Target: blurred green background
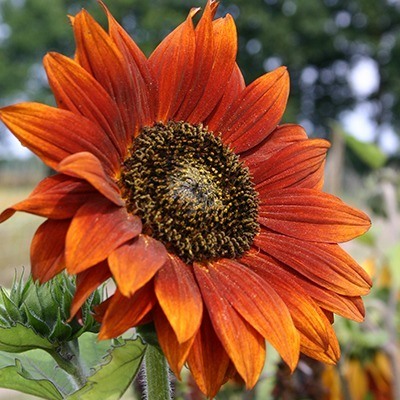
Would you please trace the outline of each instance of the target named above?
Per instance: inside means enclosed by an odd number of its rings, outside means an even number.
[[[216,16],[231,13],[237,24],[239,40],[238,62],[248,84],[257,77],[281,65],[287,65],[291,78],[291,94],[284,121],[301,123],[311,136],[329,138],[333,145],[328,157],[325,190],[341,196],[348,202],[365,210],[371,215],[374,225],[370,233],[345,247],[372,275],[376,287],[366,299],[367,321],[359,326],[338,320],[335,325],[342,344],[343,356],[341,364],[336,368],[328,368],[305,359],[292,377],[288,377],[284,367],[278,367],[273,356],[265,374],[254,391],[246,392],[238,385],[230,384],[218,398],[223,399],[280,399],[373,400],[400,399],[400,383],[393,378],[400,375],[399,336],[400,240],[399,183],[400,155],[400,0],[223,0]],[[75,15],[83,6],[105,25],[105,17],[95,0],[0,0],[0,106],[28,100],[54,104],[41,63],[42,57],[50,50],[73,56],[74,51],[73,37],[67,14]],[[183,21],[191,7],[204,6],[206,0],[108,0],[106,5],[148,55],[171,29]],[[0,210],[25,197],[38,181],[48,172],[39,161],[12,139],[4,127],[0,126]],[[29,243],[40,221],[38,217],[20,214],[0,226],[0,285],[10,286],[16,269],[29,268]],[[177,395],[184,399],[197,399],[187,385],[177,385]],[[0,398],[29,399],[25,396],[0,391]]]

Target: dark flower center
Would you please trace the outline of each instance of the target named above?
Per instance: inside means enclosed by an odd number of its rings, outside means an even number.
[[[179,122],[170,122],[166,124],[159,123],[151,127],[145,127],[135,140],[131,149],[131,155],[125,160],[122,171],[121,186],[128,211],[141,217],[144,225],[144,232],[161,241],[171,253],[176,254],[187,263],[217,259],[222,257],[237,258],[250,248],[259,227],[257,222],[258,208],[258,196],[254,189],[248,169],[239,161],[239,157],[223,144],[221,140],[202,126]]]

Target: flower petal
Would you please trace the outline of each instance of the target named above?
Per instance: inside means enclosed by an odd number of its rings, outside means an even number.
[[[142,82],[142,78],[138,69],[133,70],[133,65],[128,66],[122,54],[114,42],[96,21],[84,10],[76,15],[73,25],[77,47],[76,56],[79,63],[84,68],[102,85],[116,103],[120,111],[125,127],[125,143],[128,143],[131,138],[146,121],[143,110],[143,98],[147,98],[145,93],[140,90],[144,87],[137,82]]]
[[[355,296],[364,295],[368,293],[371,286],[371,280],[364,270],[344,251],[336,244],[308,242],[271,232],[262,231],[254,240],[254,244],[270,255],[321,286],[340,294],[351,296]]]
[[[82,205],[92,196],[97,194],[93,187],[85,182],[59,174],[55,174],[42,180],[33,191],[28,198],[3,211],[0,215],[0,223],[8,219],[17,211],[22,211],[44,217],[55,219],[62,219],[71,218]]]
[[[188,359],[188,363],[191,373],[200,389],[210,398],[214,398],[221,386],[226,380],[226,375],[230,364],[230,360],[225,350],[217,336],[213,328],[207,312],[204,313],[203,321],[199,330],[195,337],[195,339],[190,351]]]
[[[301,352],[309,357],[327,364],[336,364],[340,358],[340,349],[338,341],[332,328],[332,335],[330,339],[331,346],[329,344],[328,348],[324,348],[315,344],[313,341],[306,336],[302,334],[301,337]]]
[[[57,167],[57,171],[73,177],[84,179],[100,192],[104,196],[109,200],[118,206],[123,206],[124,202],[121,197],[118,186],[107,176],[99,160],[93,154],[86,152],[79,152],[71,155],[65,158]]]
[[[150,283],[137,291],[133,297],[124,297],[118,289],[117,289],[109,304],[102,320],[102,325],[98,336],[99,340],[111,339],[119,336],[132,327],[137,326],[140,321],[148,314],[155,304],[156,300],[152,283]]]
[[[285,235],[308,241],[325,242],[335,243],[348,241],[366,232],[370,226],[370,220],[366,214],[347,205],[335,196],[312,189],[298,188],[290,188],[281,190],[270,191],[267,196],[263,197],[260,205],[258,221],[268,228]]]
[[[154,320],[157,333],[157,337],[162,350],[172,370],[178,379],[181,379],[180,374],[182,368],[187,358],[195,338],[195,336],[193,336],[187,341],[183,343],[178,342],[176,335],[167,318],[159,306],[154,311]]]
[[[140,234],[142,227],[139,217],[128,214],[124,207],[117,207],[104,198],[99,198],[84,204],[77,212],[72,220],[71,225],[68,231],[66,241],[66,262],[68,272],[72,274],[80,272],[106,259],[113,251],[124,243]]]
[[[76,284],[76,289],[70,310],[70,319],[72,319],[90,295],[101,285],[108,279],[111,277],[111,273],[107,263],[104,261],[82,272],[77,275]]]
[[[119,110],[115,103],[103,87],[83,68],[73,60],[63,55],[56,53],[48,53],[44,58],[44,65],[52,91],[59,107],[81,115],[87,118],[100,126],[114,148],[120,159],[124,158],[126,151],[123,139],[126,135]]]
[[[179,343],[184,343],[194,336],[200,326],[203,309],[202,299],[196,282],[189,266],[184,263],[177,257],[169,255],[169,258],[164,266],[158,272],[155,278],[155,289],[156,295],[162,309],[175,332]]]
[[[295,286],[299,286],[321,307],[353,320],[359,321],[363,321],[363,316],[360,312],[359,308],[354,301],[355,297],[342,296],[332,291],[322,287],[316,284],[287,266],[281,263],[272,257],[259,251],[259,249],[252,249],[248,252],[250,257],[257,257],[257,265],[258,269],[267,269],[270,273],[271,276],[281,277],[283,281],[285,281]],[[251,265],[246,261],[245,262],[247,255],[241,258],[241,262]],[[251,263],[254,268],[255,264]]]
[[[248,152],[241,154],[241,158],[251,170],[255,170],[261,163],[265,161],[278,151],[283,149],[294,143],[307,140],[307,135],[304,129],[300,125],[292,124],[285,124],[276,127],[274,131],[258,145]]]
[[[167,258],[167,251],[162,243],[146,235],[141,234],[136,238],[125,243],[113,251],[108,258],[110,269],[119,289],[123,295],[128,296],[132,295],[149,281],[163,265]]]
[[[246,253],[239,261],[252,269],[255,273],[272,287],[284,302],[289,310],[296,328],[302,336],[307,338],[313,343],[323,349],[327,349],[329,345],[329,340],[333,331],[329,321],[328,320],[315,302],[293,277],[288,277],[286,273],[281,274],[277,267],[277,263],[271,258],[265,256],[252,250]]]
[[[197,25],[195,31],[195,47],[193,68],[193,72],[191,78],[191,84],[186,93],[182,103],[178,111],[175,119],[193,122],[187,118],[195,108],[203,93],[205,86],[210,74],[214,59],[213,55],[214,51],[214,47],[212,23],[213,14],[212,13],[211,3],[207,2],[204,12]]]
[[[206,125],[208,126],[209,130],[218,133],[218,127],[221,119],[228,111],[230,107],[239,96],[245,88],[245,82],[242,74],[237,64],[235,64],[231,75],[227,84],[223,95],[217,106],[214,109],[212,113],[205,121]]]
[[[329,142],[321,139],[309,139],[311,140],[300,141],[290,145],[275,153],[271,157],[259,164],[257,168],[252,171],[256,188],[259,193],[261,198],[266,197],[269,191],[291,187],[299,187],[314,188],[319,187],[323,177],[323,167],[327,151],[330,146]]]
[[[212,19],[216,9],[213,10],[215,3],[208,3],[206,7],[203,15],[196,28],[196,48],[194,65],[196,66],[192,80],[192,86],[188,92],[180,109],[177,115],[177,120],[182,119],[195,124],[202,122],[208,117],[223,95],[235,65],[237,50],[237,36],[235,24],[232,17],[228,14],[225,18],[220,18],[213,22]]]
[[[48,220],[39,226],[32,240],[30,253],[31,263],[31,271],[33,278],[39,280],[40,284],[46,282],[62,271],[65,267],[65,259],[64,255],[65,243],[65,239],[71,220]]]
[[[222,259],[209,265],[209,271],[210,277],[223,295],[245,320],[273,345],[291,369],[293,371],[297,364],[299,357],[299,350],[300,342],[298,333],[294,326],[290,313],[284,302],[266,280],[262,280],[255,274],[247,268],[233,260],[227,259]]]
[[[255,385],[264,365],[265,357],[265,342],[261,335],[248,323],[240,316],[223,295],[220,285],[216,285],[209,272],[204,266],[194,263],[194,269],[198,283],[215,331],[238,372],[246,383],[246,387],[250,388]]]
[[[229,111],[221,121],[216,130],[221,132],[225,143],[230,145],[236,153],[240,153],[249,150],[261,142],[274,130],[281,119],[285,109],[289,91],[289,77],[285,67],[281,67],[273,71],[266,74],[256,80],[246,88],[231,107]]]
[[[134,80],[134,86],[138,92],[137,96],[137,113],[140,110],[142,125],[150,125],[156,120],[155,116],[156,108],[158,101],[158,93],[156,83],[151,73],[146,57],[129,35],[118,23],[111,14],[103,2],[99,1],[106,13],[108,19],[109,29],[109,34],[123,56],[131,75]]]
[[[108,175],[120,170],[120,163],[111,143],[104,138],[104,134],[99,127],[90,120],[66,110],[59,109],[36,103],[22,103],[0,109],[0,118],[13,133],[23,145],[27,147],[38,156],[49,166],[55,169],[61,160],[71,154],[84,151],[90,152],[100,159]]]
[[[157,121],[167,122],[176,113],[180,106],[185,95],[192,86],[192,76],[194,68],[195,44],[195,35],[192,18],[198,10],[194,8],[189,14],[185,22],[179,26],[164,39],[151,55],[148,61],[154,76],[157,79],[159,91],[159,104],[157,116]]]

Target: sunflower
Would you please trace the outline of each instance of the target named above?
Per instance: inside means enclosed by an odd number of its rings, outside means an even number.
[[[360,322],[363,318],[363,304],[360,296],[368,292],[371,284],[368,274],[337,244],[364,233],[371,223],[364,213],[348,206],[336,197],[322,192],[324,162],[329,143],[320,139],[309,139],[301,127],[294,124],[278,125],[285,109],[289,91],[289,78],[286,68],[282,67],[262,76],[247,86],[236,63],[237,39],[234,21],[230,15],[214,20],[219,3],[209,0],[197,24],[192,19],[200,10],[192,9],[185,21],[168,35],[147,59],[142,52],[104,6],[109,26],[108,33],[84,10],[71,19],[76,42],[75,59],[55,53],[45,55],[44,64],[58,107],[34,103],[22,103],[0,109],[1,119],[20,141],[57,173],[42,180],[28,198],[3,211],[0,221],[6,220],[17,211],[32,213],[46,218],[33,237],[31,248],[32,275],[43,283],[64,270],[77,275],[77,288],[71,312],[75,314],[88,296],[102,283],[112,277],[118,289],[97,310],[102,322],[100,339],[116,337],[131,327],[153,322],[159,343],[177,377],[186,362],[201,391],[212,397],[229,377],[240,376],[249,388],[254,386],[264,365],[266,340],[276,349],[291,369],[295,369],[300,352],[324,362],[335,362],[339,356],[339,347],[331,325],[334,313]]]

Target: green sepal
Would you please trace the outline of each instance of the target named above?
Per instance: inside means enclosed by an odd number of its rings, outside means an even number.
[[[13,323],[24,322],[24,319],[20,312],[19,308],[15,302],[11,300],[11,299],[7,293],[4,288],[0,287],[0,313],[2,317],[2,321],[4,321],[4,326],[12,326]]]
[[[73,336],[73,332],[72,328],[68,323],[64,322],[65,320],[66,319],[61,316],[62,312],[60,308],[57,313],[57,317],[55,321],[53,323],[53,328],[49,335],[49,339],[53,341],[63,342],[64,341],[68,341]]]
[[[98,332],[99,324],[94,318],[92,314],[93,307],[102,301],[102,289],[96,290],[87,300],[82,307],[82,317],[79,322],[75,317],[69,322],[69,313],[75,290],[75,278],[68,276],[64,272],[42,285],[33,281],[31,275],[25,283],[22,278],[16,279],[10,291],[0,288],[0,328],[12,328],[16,323],[20,323],[33,330],[55,344],[77,339],[81,335],[86,332]]]

